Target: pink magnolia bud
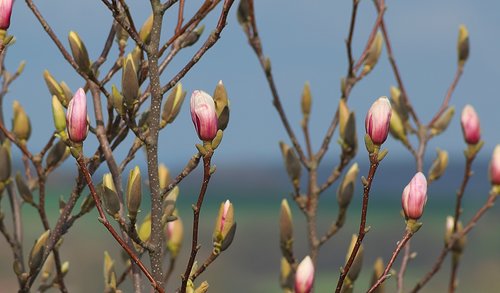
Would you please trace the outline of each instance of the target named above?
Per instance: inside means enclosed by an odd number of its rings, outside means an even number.
[[[10,24],[11,14],[12,12],[13,0],[0,0],[0,29],[5,30],[9,29]]]
[[[314,267],[311,258],[307,255],[300,263],[297,268],[295,276],[295,293],[308,293],[312,292],[312,287],[314,279]]]
[[[381,145],[386,139],[388,135],[391,117],[392,114],[391,105],[387,97],[381,97],[373,103],[366,116],[365,121],[365,126],[366,132],[370,137],[373,143],[377,145]]]
[[[427,199],[427,182],[425,176],[421,172],[417,172],[411,180],[409,184],[404,188],[402,195],[402,205],[406,218],[416,220],[422,216],[424,207],[426,203]]]
[[[217,122],[217,118],[215,106],[213,98],[205,92],[200,90],[195,90],[191,96],[190,105],[191,116],[198,135],[201,140],[206,141],[212,141],[215,137],[218,129]]]
[[[500,144],[495,147],[493,154],[490,164],[490,171],[489,169],[491,183],[494,185],[500,185]]]
[[[69,103],[66,116],[67,128],[68,133],[70,140],[76,143],[80,143],[84,141],[87,136],[88,132],[87,110],[86,99],[86,95],[83,89],[79,88]]]
[[[463,110],[461,116],[461,124],[464,137],[465,141],[469,144],[473,145],[478,143],[481,137],[480,124],[479,118],[473,107],[470,105],[466,105]]]
[[[226,200],[223,207],[223,212],[221,217],[220,226],[220,231],[223,231],[224,229],[225,224],[229,209],[231,204],[229,200]]]

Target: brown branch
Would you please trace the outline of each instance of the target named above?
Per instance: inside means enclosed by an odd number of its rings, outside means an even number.
[[[183,17],[184,7],[185,1],[184,0],[180,0],[179,4],[178,19],[177,24],[175,29],[175,33],[178,34],[182,26],[183,21]]]
[[[191,277],[190,279],[193,281],[207,269],[209,265],[213,263],[217,258],[220,254],[221,253],[215,253],[217,252],[213,251],[212,252],[209,256],[204,262],[196,271]]]
[[[393,252],[391,258],[386,267],[383,273],[378,279],[374,285],[367,291],[367,293],[371,293],[375,291],[385,280],[391,276],[389,272],[395,260],[402,248],[403,248],[413,235],[413,233],[407,229],[402,239],[398,242],[397,246]]]
[[[403,293],[404,283],[404,275],[407,268],[407,266],[409,262],[411,254],[411,249],[410,240],[408,240],[408,242],[404,249],[403,258],[401,262],[400,270],[399,271],[397,277],[397,292],[399,293]]]
[[[370,161],[370,167],[364,188],[363,197],[361,216],[358,235],[357,240],[347,262],[341,272],[336,288],[336,293],[340,292],[344,281],[351,266],[358,252],[364,237],[367,233],[366,226],[366,220],[368,208],[368,204],[371,187],[375,174],[379,164],[378,157],[378,153],[374,152],[369,155]]]
[[[213,154],[212,152],[208,152],[203,158],[204,168],[204,172],[202,184],[200,190],[197,201],[196,206],[193,206],[193,220],[192,239],[190,257],[184,273],[182,276],[181,293],[186,293],[187,283],[189,279],[191,270],[193,266],[198,251],[200,247],[198,244],[198,240],[199,218],[201,209],[203,202],[204,197],[206,193],[211,176],[210,170],[211,166],[211,158]]]
[[[448,90],[440,108],[429,123],[428,122],[427,128],[431,128],[433,125],[442,114],[447,108],[451,99],[453,93],[463,73],[463,66],[458,66],[455,75],[454,79]]]

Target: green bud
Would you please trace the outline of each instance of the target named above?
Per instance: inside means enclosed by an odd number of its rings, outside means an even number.
[[[54,124],[55,128],[58,133],[64,132],[66,129],[66,117],[63,106],[62,105],[59,99],[54,95],[52,98],[52,109]]]
[[[208,291],[209,285],[207,281],[203,281],[194,292],[195,293],[206,293]]]
[[[340,136],[342,139],[345,135],[345,129],[349,118],[350,112],[345,99],[340,99],[338,108],[339,114],[339,130]]]
[[[359,168],[357,163],[354,163],[349,169],[345,175],[338,189],[337,194],[337,201],[340,209],[347,209],[350,203],[354,193],[354,189],[359,172]]]
[[[217,85],[213,95],[214,103],[215,103],[216,111],[218,119],[218,129],[225,130],[228,124],[230,115],[229,104],[230,104],[225,86],[223,84],[221,79]]]
[[[131,109],[136,102],[139,94],[139,85],[137,75],[137,70],[135,66],[134,61],[131,54],[128,54],[123,67],[122,74],[122,91],[123,99],[127,107],[127,108]]]
[[[363,257],[364,251],[363,245],[361,245],[355,258],[347,275],[347,276],[353,283],[357,278],[361,270],[362,266]],[[346,264],[353,250],[357,240],[357,235],[353,235],[351,241],[348,251],[346,255]]]
[[[67,84],[63,81],[60,82],[60,87],[61,87],[64,93],[64,100],[67,101],[68,101],[66,104],[67,105],[72,98],[73,97],[73,93]],[[60,102],[63,104],[64,107],[65,105],[64,103]]]
[[[124,116],[126,112],[126,110],[123,103],[123,97],[115,85],[112,85],[112,105],[119,115]]]
[[[16,74],[20,75],[21,74],[22,74],[26,65],[26,61],[24,60],[22,61],[21,61],[16,71]]]
[[[378,257],[375,262],[374,264],[372,277],[371,282],[371,286],[373,286],[378,280],[382,275],[385,269],[383,261],[381,257]],[[385,285],[386,284],[382,283],[372,292],[377,293],[381,293],[385,292]]]
[[[134,169],[130,170],[128,180],[126,197],[127,201],[128,217],[133,223],[135,220],[141,204],[142,193],[141,186],[141,175],[140,170],[137,165]]]
[[[390,123],[390,132],[392,136],[396,139],[400,140],[405,143],[407,142],[407,138],[406,129],[404,126],[403,122],[396,110],[393,107]]]
[[[448,152],[444,150],[439,149],[435,150],[437,151],[437,156],[434,160],[432,165],[429,170],[427,178],[428,178],[429,183],[438,179],[443,175],[448,165]]]
[[[64,107],[68,107],[67,106],[70,99],[66,97],[64,89],[61,86],[54,78],[47,69],[43,73],[43,75],[44,79],[49,91],[52,96],[56,96],[57,98]],[[70,97],[72,96],[71,94]]]
[[[68,38],[72,54],[75,61],[81,70],[86,71],[90,70],[90,61],[88,53],[86,48],[83,42],[77,33],[73,31],[70,31]]]
[[[304,86],[301,98],[301,107],[302,113],[305,119],[308,119],[309,115],[310,115],[312,102],[312,97],[310,89],[310,85],[307,81]]]
[[[139,36],[143,43],[144,42],[145,44],[149,43],[153,24],[153,14],[151,14],[146,20],[142,26],[139,32]]]
[[[54,168],[64,161],[69,155],[70,154],[70,150],[69,148],[64,141],[60,140],[52,146],[46,158],[46,167],[49,168]]]
[[[101,196],[103,200],[106,212],[113,217],[117,218],[120,208],[120,204],[111,173],[106,173],[103,175],[102,192]]]
[[[467,29],[464,25],[460,25],[457,45],[458,57],[458,63],[461,68],[464,65],[468,58],[469,54],[469,34]]]
[[[222,241],[228,236],[229,232],[234,224],[234,211],[232,203],[228,199],[223,203],[221,203],[218,215],[215,224],[213,235],[213,240],[214,244],[222,244]]]
[[[29,203],[33,203],[33,196],[28,186],[21,175],[21,173],[17,171],[15,179],[18,192],[19,192],[19,194],[24,201]]]
[[[175,186],[167,195],[164,199],[163,203],[164,207],[164,211],[162,217],[162,223],[164,224],[168,222],[172,217],[175,209],[175,205],[179,194],[179,187]]]
[[[0,147],[0,182],[4,183],[10,178],[11,174],[11,162],[10,147],[6,140]]]
[[[182,35],[183,36],[178,39],[179,41],[178,46],[179,48],[183,48],[188,47],[193,45],[198,41],[204,30],[205,26],[201,24],[201,26],[196,29],[197,30],[187,32]]]
[[[368,51],[364,62],[363,73],[366,74],[370,72],[375,66],[378,62],[382,49],[383,40],[382,33],[379,31],[375,37],[372,44]]]
[[[116,289],[116,276],[114,268],[114,262],[107,251],[105,251],[104,254],[104,264],[103,269],[105,286],[108,291],[104,291],[107,292],[114,292],[114,289]]]
[[[356,154],[358,146],[356,128],[355,121],[356,121],[354,112],[350,112],[345,128],[344,136],[342,138],[341,136],[342,142],[342,151],[346,154],[353,158],[355,154]]]
[[[453,234],[454,219],[452,216],[448,216],[446,220],[445,242],[446,246],[452,240],[454,233]],[[463,250],[465,247],[467,240],[466,236],[464,234],[464,236],[457,240],[451,248],[454,253],[462,254]],[[457,233],[461,233],[463,230],[463,226],[460,220],[459,222],[458,220],[456,230]]]
[[[13,123],[12,121],[13,127],[12,132],[19,140],[24,141],[28,140],[31,134],[31,126],[30,121],[28,116],[25,112],[23,108],[16,99],[13,103]]]
[[[392,109],[396,111],[398,114],[401,120],[405,123],[407,122],[409,118],[408,113],[408,108],[403,98],[403,96],[401,92],[398,87],[391,86],[390,89],[391,101],[391,105]]]
[[[85,214],[91,211],[95,206],[95,202],[92,196],[92,195],[89,194],[83,201],[80,207],[80,212],[81,214]]]
[[[42,267],[40,274],[41,279],[42,283],[46,282],[51,276],[53,273],[55,269],[55,265],[53,253],[50,253]]]
[[[138,78],[139,78],[143,60],[143,52],[141,48],[137,46],[132,50],[131,54],[137,74]]]
[[[281,257],[280,281],[280,285],[282,289],[286,289],[291,291],[293,289],[294,285],[294,276],[291,265],[290,264],[285,257]]]
[[[298,186],[300,180],[301,174],[301,167],[300,162],[297,156],[292,148],[291,148],[286,144],[282,141],[280,141],[280,146],[282,153],[283,158],[287,172],[294,185],[294,186]]]
[[[170,173],[169,169],[163,164],[160,164],[158,170],[159,175],[159,179],[160,189],[166,189],[171,180]]]
[[[146,242],[149,240],[151,233],[151,217],[149,213],[144,219],[138,231],[139,239],[140,237],[141,241]]]
[[[293,254],[292,248],[293,244],[293,223],[291,211],[288,203],[286,199],[283,199],[281,203],[279,228],[280,230],[280,246],[282,253],[287,259],[292,260],[290,258]]]
[[[455,111],[455,107],[451,106],[446,109],[433,124],[431,128],[431,134],[435,136],[443,132],[447,128],[451,121],[454,115]]]
[[[220,129],[218,129],[218,130],[215,137],[212,141],[212,148],[213,150],[217,149],[221,142],[223,137],[223,131]]]
[[[179,113],[184,100],[186,95],[186,91],[183,91],[182,84],[178,83],[174,89],[170,93],[164,105],[162,113],[162,127],[173,122]]]
[[[47,230],[43,233],[42,233],[36,241],[30,252],[28,261],[30,270],[33,271],[39,267],[42,263],[42,257],[44,253],[46,243],[49,237],[50,231],[51,230]]]

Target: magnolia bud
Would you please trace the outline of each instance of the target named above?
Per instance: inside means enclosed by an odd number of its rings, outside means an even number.
[[[282,253],[285,257],[292,255],[293,233],[293,223],[291,211],[288,203],[286,199],[283,199],[281,203],[279,228],[280,230],[280,245]]]
[[[205,25],[200,25],[196,30],[190,31],[185,32],[183,35],[176,40],[176,44],[173,46],[177,46],[179,48],[183,48],[191,46],[195,44],[199,39],[203,32],[205,28]]]
[[[211,141],[215,138],[218,129],[217,124],[217,117],[214,100],[210,95],[203,91],[199,90],[195,90],[191,96],[190,105],[191,117],[197,133],[199,138],[204,141]]]
[[[497,144],[493,152],[492,158],[490,162],[489,170],[490,180],[492,185],[500,185],[500,143],[498,146]]]
[[[52,146],[46,158],[46,164],[47,168],[53,168],[64,161],[69,155],[70,153],[70,149],[63,140],[60,140]]]
[[[182,244],[183,236],[183,224],[182,220],[178,217],[176,220],[168,222],[166,225],[167,244],[167,248],[172,258],[176,258],[180,250]]]
[[[172,90],[167,99],[162,112],[162,125],[171,124],[177,116],[180,111],[182,105],[186,95],[186,91],[183,91],[182,84],[178,83],[176,87]]]
[[[366,74],[368,73],[374,68],[378,61],[381,53],[382,49],[383,38],[381,32],[378,32],[375,38],[372,43],[370,48],[367,53],[364,64],[363,73]]]
[[[116,276],[114,268],[114,262],[113,260],[107,251],[104,251],[104,264],[103,269],[105,286],[107,290],[104,291],[109,292],[115,292],[116,286]]]
[[[144,219],[138,231],[138,234],[141,241],[145,242],[149,240],[151,233],[151,216],[149,213]]]
[[[454,218],[451,216],[447,216],[446,221],[445,239],[445,243],[446,245],[451,241],[454,234]],[[465,247],[467,239],[465,235],[464,235],[453,244],[451,248],[453,252],[457,253],[461,253]],[[463,230],[463,226],[462,224],[459,220],[455,229],[456,233],[461,233]]]
[[[400,140],[404,143],[408,142],[407,141],[406,129],[402,120],[396,110],[393,107],[390,123],[390,132],[394,138]]]
[[[141,203],[142,194],[141,187],[141,177],[140,170],[137,165],[134,169],[130,170],[128,179],[127,188],[126,198],[127,202],[128,216],[131,221],[135,222],[136,217]]]
[[[0,28],[1,30],[5,30],[9,29],[12,10],[12,8],[14,0],[3,0],[1,1],[0,2]]]
[[[340,99],[339,106],[338,105],[339,117],[339,130],[340,136],[342,139],[345,135],[345,131],[347,123],[349,118],[350,112],[345,99]]]
[[[479,118],[473,107],[470,105],[466,105],[463,109],[461,116],[461,125],[464,138],[467,143],[471,145],[475,145],[480,141],[481,135],[480,123]]]
[[[454,106],[451,106],[446,109],[433,124],[431,130],[431,134],[435,136],[446,130],[446,129],[451,121],[455,112],[455,110]]]
[[[284,257],[281,258],[280,281],[280,285],[282,289],[290,290],[287,292],[292,292],[293,286],[293,274],[292,269],[288,260]]]
[[[17,172],[16,175],[15,179],[18,192],[19,192],[19,194],[24,201],[29,203],[33,203],[33,196],[28,186],[24,180],[20,172]]]
[[[402,205],[405,216],[407,219],[418,220],[422,216],[423,212],[427,199],[427,182],[425,176],[421,172],[415,173],[415,175],[404,189],[402,195]]]
[[[467,59],[468,59],[469,53],[469,36],[467,28],[463,25],[460,25],[457,45],[458,57],[458,62],[459,66],[463,66]]]
[[[391,101],[391,105],[393,109],[397,112],[403,122],[405,122],[409,119],[407,105],[406,105],[401,92],[398,87],[391,86],[390,89]]]
[[[294,185],[298,185],[299,183],[300,178],[301,174],[301,167],[300,162],[298,158],[293,149],[288,146],[288,145],[281,141],[280,142],[280,146],[282,153],[283,158],[287,172]]]
[[[142,42],[147,43],[150,41],[150,37],[153,24],[153,16],[152,13],[144,23],[141,28],[139,32],[139,36],[142,41]]]
[[[194,293],[206,293],[208,291],[209,285],[207,281],[203,281],[194,291]]]
[[[90,61],[88,53],[86,48],[84,44],[77,33],[73,31],[70,31],[68,38],[72,54],[75,61],[81,70],[86,71],[90,69]]]
[[[359,171],[358,164],[354,163],[350,168],[343,178],[342,182],[339,186],[337,193],[337,198],[338,204],[340,209],[346,209],[350,203],[353,196],[355,184],[358,176]]]
[[[0,183],[4,183],[10,178],[11,174],[11,161],[10,148],[8,143],[4,142],[0,147]]]
[[[229,102],[227,93],[226,89],[221,80],[218,83],[214,92],[213,99],[214,99],[216,111],[218,119],[218,129],[223,130],[227,127],[229,120],[230,113],[229,108]]]
[[[378,99],[372,105],[367,114],[365,121],[365,128],[366,132],[369,136],[375,145],[381,145],[386,139],[388,135],[392,111],[391,110],[391,105],[387,97],[383,96]]]
[[[234,223],[234,212],[232,203],[228,200],[221,204],[216,222],[215,221],[215,226],[213,234],[213,239],[214,243],[220,243],[227,237],[230,230]]]
[[[429,182],[434,181],[440,178],[444,173],[447,167],[448,163],[448,152],[444,150],[440,150],[438,147],[437,152],[437,156],[429,170],[428,174],[428,178]]]
[[[363,258],[364,254],[364,249],[363,245],[361,245],[347,274],[347,277],[352,284],[358,277],[362,267]],[[353,251],[358,238],[357,235],[352,235],[351,242],[346,255],[346,264],[349,259]]]
[[[67,130],[70,140],[75,143],[82,143],[86,138],[88,133],[89,127],[87,119],[87,112],[86,95],[83,89],[79,88],[69,103],[67,112],[66,117]]]
[[[112,85],[112,105],[119,115],[124,116],[126,112],[123,101],[123,97],[115,85]]]
[[[314,270],[315,272],[314,266],[310,257],[306,256],[300,263],[297,268],[295,276],[295,293],[308,293],[312,292],[312,290],[314,279]]]
[[[168,168],[163,164],[160,164],[158,170],[159,173],[160,189],[166,189],[171,180],[170,176],[170,172]]]
[[[51,230],[46,230],[35,242],[35,243],[31,250],[28,261],[31,272],[38,268],[41,264],[45,248],[45,245],[49,237],[50,231]]]
[[[134,63],[133,59],[132,54],[128,54],[126,58],[123,66],[122,75],[122,94],[127,108],[132,108],[134,104],[137,100],[139,92],[139,83],[137,75],[137,69]]]
[[[309,81],[308,83],[307,81],[304,86],[301,98],[301,107],[302,113],[305,119],[308,119],[309,116],[311,111],[312,98]]]
[[[20,140],[24,141],[28,140],[31,134],[31,126],[29,118],[23,108],[18,101],[13,101],[13,127],[12,131],[16,137]]]
[[[105,209],[108,214],[114,217],[118,215],[120,208],[120,204],[111,173],[106,173],[103,175],[102,190],[102,196],[104,203]]]
[[[55,128],[58,133],[63,133],[66,129],[66,119],[64,109],[61,103],[55,94],[52,98],[52,109],[54,124]]]
[[[384,270],[384,265],[383,261],[381,257],[378,257],[375,262],[374,265],[373,269],[373,273],[371,281],[371,286],[373,286],[383,274]],[[382,283],[372,292],[377,293],[382,293],[385,291],[384,287],[384,283]]]

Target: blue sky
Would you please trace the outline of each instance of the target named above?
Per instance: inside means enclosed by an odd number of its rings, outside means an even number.
[[[456,160],[462,161],[461,153],[465,146],[461,137],[459,115],[464,105],[471,102],[481,117],[483,137],[486,142],[482,155],[488,159],[492,149],[500,140],[498,129],[500,123],[498,83],[500,79],[500,43],[497,29],[500,24],[500,3],[496,1],[399,1],[387,0],[386,20],[397,60],[410,97],[421,120],[427,122],[437,110],[452,79],[456,68],[456,42],[459,24],[465,24],[470,31],[471,54],[462,79],[451,102],[457,109],[457,114],[447,132],[430,142],[426,170],[437,146],[449,150]],[[276,82],[291,123],[300,139],[300,94],[305,81],[310,81],[313,97],[313,116],[311,122],[313,147],[317,149],[334,113],[340,95],[339,81],[346,71],[345,41],[351,9],[351,1],[319,1],[315,0],[295,1],[276,0],[272,1],[256,1],[257,20],[265,52],[271,59]],[[285,132],[271,103],[271,95],[256,59],[236,21],[236,4],[228,18],[228,24],[219,41],[182,81],[189,94],[197,88],[212,93],[218,80],[223,80],[231,100],[231,120],[216,159],[219,164],[260,164],[280,160],[278,140],[287,140]],[[14,70],[22,59],[27,61],[25,72],[13,85],[4,102],[6,114],[9,120],[12,101],[18,98],[31,117],[34,130],[29,148],[36,151],[43,145],[53,128],[49,94],[42,77],[43,69],[49,69],[56,79],[66,81],[74,91],[83,85],[83,81],[64,60],[22,0],[16,1],[9,33],[16,35],[17,41],[9,50],[6,62],[9,69]],[[92,60],[99,55],[111,22],[111,15],[101,1],[52,0],[48,1],[36,1],[41,11],[66,46],[69,30],[77,31],[86,44]],[[184,164],[195,151],[194,144],[198,142],[190,117],[186,102],[176,121],[161,134],[160,159],[170,165]],[[389,86],[396,84],[384,50],[379,63],[373,72],[359,84],[352,93],[349,104],[356,112],[358,120],[358,136],[362,138],[364,116],[371,103],[380,96],[389,94]],[[376,16],[372,2],[361,1],[354,41],[355,56],[359,56]],[[194,52],[194,48],[183,51],[165,72],[164,83],[183,66]],[[410,155],[399,143],[390,139],[386,144],[392,160],[411,161]],[[129,1],[137,24],[142,24],[149,14],[148,1]],[[166,14],[164,40],[170,36],[175,25],[177,10]],[[218,7],[204,23],[208,33],[215,25]],[[337,160],[339,150],[335,143],[335,138],[326,160]],[[186,1],[186,16],[191,15],[200,1]],[[86,144],[88,153],[96,147],[96,141],[92,137]],[[123,155],[129,146],[119,148],[118,155]],[[108,58],[111,65],[116,54]],[[360,147],[360,154],[364,157],[364,150]]]

